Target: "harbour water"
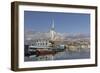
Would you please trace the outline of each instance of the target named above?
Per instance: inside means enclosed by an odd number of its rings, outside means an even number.
[[[57,54],[53,55],[39,56],[38,57],[34,55],[28,56],[30,57],[25,56],[24,59],[25,62],[34,61],[42,61],[55,60],[65,60],[78,59],[86,59],[90,58],[90,49],[84,49],[80,51],[68,51],[58,52]]]

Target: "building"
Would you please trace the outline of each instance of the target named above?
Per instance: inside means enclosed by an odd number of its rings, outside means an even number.
[[[44,48],[42,49],[48,48],[46,49],[51,48],[52,44],[51,41],[54,41],[56,37],[56,33],[54,29],[54,19],[52,22],[52,26],[50,30],[48,36],[49,34],[49,36],[42,38],[44,37],[42,37],[35,39],[31,40],[31,42],[30,47],[37,48]],[[44,33],[44,35],[45,35],[45,34]]]

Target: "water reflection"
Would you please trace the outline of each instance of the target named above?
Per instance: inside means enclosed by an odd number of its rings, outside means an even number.
[[[24,57],[24,61],[27,61],[25,62],[30,61],[44,61],[48,60],[46,61],[51,60],[64,60],[77,59],[85,59],[90,58],[90,49],[83,49],[79,51],[70,51],[64,50],[66,51],[59,52],[54,55],[50,54],[52,55],[50,55],[36,56],[37,55],[26,56]]]

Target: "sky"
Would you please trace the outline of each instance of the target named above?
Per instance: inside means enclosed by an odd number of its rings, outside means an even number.
[[[72,34],[77,33],[90,33],[90,14],[76,13],[69,13],[53,12],[47,12],[31,11],[24,11],[24,30],[27,31],[31,31],[44,32],[48,32],[50,29],[52,25],[53,20],[54,20],[55,30],[56,32],[63,33],[74,33]]]

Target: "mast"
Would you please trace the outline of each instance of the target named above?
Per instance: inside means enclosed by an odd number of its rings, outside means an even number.
[[[54,29],[54,20],[52,20],[52,24],[50,32],[51,40],[54,41],[55,32]]]
[[[54,20],[52,20],[52,30],[54,30]]]

